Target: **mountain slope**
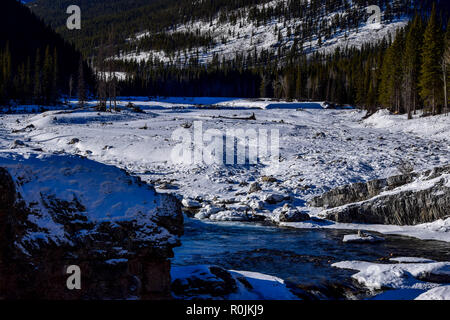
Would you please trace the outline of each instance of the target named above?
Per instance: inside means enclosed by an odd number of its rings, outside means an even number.
[[[61,92],[67,92],[69,88],[69,77],[78,75],[80,54],[74,47],[65,41],[27,8],[16,0],[2,0],[0,6],[0,103],[7,102],[11,99],[18,99],[24,102],[31,102],[33,97],[35,103],[42,102],[49,103]]]
[[[363,0],[232,0],[193,1],[188,0],[98,0],[94,2],[89,0],[37,0],[29,5],[35,13],[42,17],[67,39],[73,41],[86,55],[91,55],[99,45],[113,34],[115,44],[125,59],[147,60],[151,58],[159,58],[164,62],[173,61],[182,64],[189,60],[198,58],[202,62],[210,62],[216,56],[230,58],[240,51],[248,52],[266,50],[273,53],[278,57],[287,55],[291,51],[305,50],[310,52],[324,48],[334,49],[338,45],[360,45],[363,39],[368,42],[380,39],[400,26],[404,26],[409,17],[417,10],[424,10],[429,7],[430,0],[379,0],[375,2],[382,10],[382,25],[375,28],[364,28],[370,15],[365,9],[375,1]],[[79,5],[82,10],[82,31],[70,31],[65,28],[66,15],[65,10],[71,4]]]

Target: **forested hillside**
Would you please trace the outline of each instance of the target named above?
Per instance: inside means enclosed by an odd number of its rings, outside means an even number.
[[[366,0],[271,0],[215,0],[211,1],[171,0],[115,0],[107,1],[37,0],[28,5],[81,50],[103,77],[100,82],[106,82],[105,73],[113,75],[121,71],[122,81],[118,86],[119,94],[142,95],[268,97],[309,100],[327,100],[342,104],[352,104],[371,109],[385,107],[397,112],[412,112],[425,106],[435,113],[445,109],[446,64],[443,59],[448,40],[447,25],[448,9],[445,1],[419,0],[379,0],[374,2]],[[65,29],[66,7],[70,4],[78,4],[82,9],[82,30],[72,31]],[[377,4],[382,9],[381,24],[368,23],[369,14],[365,7]]]
[[[37,17],[26,7],[15,0],[1,0],[0,5],[0,103],[6,103],[12,99],[22,103],[51,104],[55,102],[62,93],[69,93],[71,82],[75,94],[81,59],[80,54],[72,45],[65,41]],[[93,84],[93,77],[89,72],[86,64],[82,64],[84,75],[83,83]]]

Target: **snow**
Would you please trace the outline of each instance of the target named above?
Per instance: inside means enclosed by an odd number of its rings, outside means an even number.
[[[204,293],[196,296],[196,299],[215,299],[238,300],[298,300],[298,298],[289,291],[282,279],[272,276],[255,272],[229,270],[231,271],[225,271],[237,285],[237,290],[224,296],[219,297]],[[172,282],[176,281],[186,285],[189,279],[198,279],[205,283],[209,282],[214,283],[224,281],[211,271],[210,268],[215,266],[203,265],[193,265],[189,266],[172,266],[171,273]],[[245,284],[239,279],[244,279],[247,283]],[[184,296],[179,298],[185,299],[188,297]],[[247,287],[249,283],[251,287]]]
[[[253,299],[262,300],[298,300],[287,288],[285,284],[284,280],[276,277],[259,273],[246,271],[230,271],[232,274],[244,276],[253,288],[254,294],[257,296]],[[236,295],[232,295],[230,298],[233,300],[244,300],[251,299],[251,295],[249,296],[247,292],[243,292]]]
[[[397,257],[395,258],[390,258],[389,260],[393,262],[404,263],[431,263],[436,262],[436,261],[429,259],[422,258],[418,257]]]
[[[313,221],[309,222],[287,223],[280,223],[281,226],[305,229],[316,229],[314,228],[329,229],[356,230],[361,230],[375,232],[387,235],[396,235],[407,236],[425,240],[432,240],[450,242],[450,218],[445,219],[440,219],[430,223],[426,223],[413,226],[382,225],[372,224],[356,224],[346,223],[324,222],[317,222]]]
[[[370,234],[360,233],[362,234],[358,234],[346,235],[344,236],[343,241],[345,243],[371,243],[384,241],[384,238],[375,236]]]
[[[323,102],[291,102],[262,99],[175,97],[120,97],[119,105],[121,112],[101,112],[86,110],[54,110],[39,114],[13,114],[1,115],[0,132],[0,150],[9,153],[13,152],[27,157],[31,153],[50,153],[79,155],[104,164],[117,166],[154,185],[159,192],[174,193],[182,200],[198,202],[201,206],[197,218],[219,221],[244,221],[254,214],[274,220],[277,209],[289,203],[293,210],[304,211],[314,217],[321,213],[321,209],[306,206],[308,200],[335,187],[351,183],[389,177],[399,173],[399,165],[407,160],[417,172],[450,163],[450,147],[448,140],[450,129],[450,116],[436,116],[406,120],[405,116],[389,115],[384,110],[364,120],[365,112],[353,109],[339,110],[323,109]],[[193,164],[177,164],[172,161],[171,152],[179,142],[172,139],[173,131],[200,120],[204,131],[214,129],[225,134],[228,129],[278,130],[280,138],[280,157],[278,163],[260,163],[256,165]],[[415,237],[430,240],[450,241],[450,218],[415,226],[401,226],[346,224],[314,220],[296,223],[279,223],[283,226],[313,229],[317,228],[358,230]],[[133,113],[124,107],[130,102],[143,109],[145,113]],[[269,195],[284,195],[278,204],[267,202]],[[408,186],[416,189],[430,185],[436,181],[420,180],[424,183]],[[249,194],[249,185],[257,181],[262,189]],[[254,113],[256,120],[240,120],[234,118],[247,118]],[[10,149],[16,139],[25,143]],[[185,131],[193,137],[193,127]],[[438,124],[438,129],[424,130]],[[77,143],[69,144],[73,138],[79,139]],[[98,102],[90,100],[89,105],[93,106]],[[70,101],[70,105],[76,105],[76,101]],[[32,125],[31,129],[21,130]]]
[[[436,262],[416,263],[384,264],[360,261],[342,261],[344,262],[335,263],[331,266],[338,268],[354,270],[359,271],[352,276],[357,281],[373,291],[389,289],[400,290],[404,293],[406,292],[402,290],[414,290],[416,296],[409,298],[414,298],[427,291],[433,289],[439,294],[443,294],[448,293],[446,287],[438,283],[427,282],[417,279],[425,274],[444,274],[449,275],[450,266],[450,262]],[[411,295],[411,291],[407,291]],[[432,293],[430,297],[434,295]]]
[[[450,285],[446,286],[443,286],[435,288],[432,289],[418,296],[415,300],[450,300]]]
[[[28,150],[24,147],[16,153],[0,150],[0,166],[8,170],[16,184],[17,191],[32,210],[28,218],[32,222],[37,226],[39,231],[30,231],[23,240],[33,242],[37,239],[52,240],[58,243],[65,242],[71,243],[71,239],[67,235],[63,224],[56,220],[52,204],[56,201],[66,201],[71,207],[67,219],[78,215],[93,223],[104,222],[117,223],[123,221],[136,221],[136,225],[142,227],[141,232],[137,236],[143,241],[152,242],[157,246],[177,243],[178,238],[151,220],[165,213],[162,209],[163,198],[156,193],[154,189],[144,185],[135,178],[129,176],[123,171],[117,168],[73,155],[57,155],[38,153]],[[95,232],[95,229],[83,231],[84,232]]]
[[[204,64],[211,62],[214,56],[218,55],[220,61],[224,58],[228,60],[233,59],[238,53],[246,56],[250,53],[253,54],[255,50],[259,53],[263,50],[268,50],[276,54],[278,46],[288,50],[294,45],[294,36],[288,37],[288,27],[292,30],[304,24],[305,20],[297,19],[287,20],[269,19],[265,24],[257,25],[247,19],[248,7],[246,11],[239,10],[239,14],[244,16],[235,23],[221,23],[218,15],[210,21],[191,21],[185,24],[181,24],[165,32],[169,34],[179,32],[190,32],[199,30],[201,35],[211,35],[215,42],[211,48],[201,47],[188,50],[182,50],[169,54],[163,51],[156,50],[124,53],[114,58],[129,61],[147,61],[151,59],[167,63],[171,62],[183,67],[191,58],[197,58],[197,50],[199,63]],[[309,39],[303,39],[303,49],[309,54],[316,52],[333,53],[338,47],[359,48],[366,43],[373,43],[391,34],[394,38],[396,29],[406,26],[409,17],[402,17],[389,23],[362,24],[358,29],[346,30],[336,30],[329,39],[322,38],[322,44],[319,46],[318,35],[314,35]],[[345,13],[337,11],[323,17],[322,21],[331,20],[337,14],[343,15]],[[265,7],[275,7],[285,0],[276,0],[268,2]],[[137,34],[135,38],[151,37],[150,33],[144,31]],[[280,42],[278,38],[278,32],[282,33]],[[135,41],[131,37],[128,41]],[[226,42],[221,41],[225,38]]]
[[[386,130],[393,133],[395,132],[429,137],[435,139],[450,140],[450,135],[448,134],[449,128],[448,130],[449,123],[447,115],[442,115],[426,118],[422,118],[422,111],[418,111],[416,115],[410,120],[407,119],[407,115],[397,115],[390,113],[386,108],[378,111],[363,122],[370,127]]]

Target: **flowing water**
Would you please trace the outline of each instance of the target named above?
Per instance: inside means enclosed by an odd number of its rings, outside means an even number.
[[[214,264],[229,269],[259,272],[276,276],[295,284],[310,285],[318,285],[328,282],[342,283],[349,280],[354,271],[338,269],[331,267],[331,263],[347,260],[353,260],[374,261],[391,256],[408,256],[428,258],[440,261],[450,261],[450,244],[436,241],[425,241],[407,237],[382,235],[387,241],[371,244],[350,244],[342,242],[344,235],[355,233],[355,231],[331,230],[311,230],[282,228],[251,223],[209,223],[185,218],[185,234],[182,239],[182,246],[175,249],[174,265]]]

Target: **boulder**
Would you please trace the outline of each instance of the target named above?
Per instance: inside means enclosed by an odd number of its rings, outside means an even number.
[[[270,194],[266,194],[263,199],[264,201],[265,202],[269,204],[276,204],[281,202],[285,200],[287,197],[281,194],[276,193],[272,193]]]
[[[202,207],[200,203],[201,202],[199,202],[195,200],[185,198],[185,199],[182,200],[182,204],[185,208],[194,209],[198,209]]]
[[[278,209],[274,211],[275,215],[275,220],[279,222],[301,222],[305,221],[310,220],[310,217],[306,212],[300,211],[288,204],[286,204],[280,209]]]
[[[249,190],[248,192],[249,194],[257,192],[262,190],[260,185],[258,184],[260,183],[254,182],[250,184]]]
[[[179,201],[172,196],[158,193],[139,179],[129,176],[125,171],[80,157],[50,155],[38,157],[34,155],[27,157],[1,155],[0,160],[0,299],[56,299],[61,300],[84,299],[165,299],[170,298],[170,258],[174,256],[172,249],[180,244],[180,237],[183,232],[183,218]],[[81,290],[70,290],[67,286],[67,266],[79,266],[81,273]]]

